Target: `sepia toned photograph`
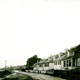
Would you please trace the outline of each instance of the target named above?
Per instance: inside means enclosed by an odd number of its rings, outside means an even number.
[[[0,80],[80,80],[80,0],[0,0]]]

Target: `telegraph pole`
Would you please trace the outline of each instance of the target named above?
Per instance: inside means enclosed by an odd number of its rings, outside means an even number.
[[[7,61],[7,60],[5,60],[5,69],[6,71]]]

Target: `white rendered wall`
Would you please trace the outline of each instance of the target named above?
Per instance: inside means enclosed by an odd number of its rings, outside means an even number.
[[[54,63],[49,63],[49,69],[54,69]]]

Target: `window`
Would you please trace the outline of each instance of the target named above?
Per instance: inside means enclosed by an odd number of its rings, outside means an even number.
[[[75,65],[75,59],[73,59],[73,68]]]
[[[73,55],[75,55],[75,52],[73,52]]]
[[[75,54],[75,52],[71,52],[70,55],[70,56],[74,56]]]
[[[68,66],[68,59],[67,61],[67,68]]]
[[[47,63],[48,68],[49,67],[49,63]]]
[[[57,66],[57,62],[56,60],[56,64]]]
[[[39,67],[42,67],[43,65],[44,64],[39,64]]]
[[[36,67],[36,65],[33,66]]]
[[[61,64],[61,59],[60,61],[60,66]]]
[[[69,60],[69,66],[71,66],[71,60]]]
[[[64,68],[65,66],[70,67],[71,65],[71,59],[67,60],[65,60],[64,64]]]
[[[45,66],[46,68],[46,64],[45,62]]]
[[[45,63],[45,67],[49,67],[49,63]]]
[[[55,57],[55,59],[59,58],[59,57],[58,53]]]
[[[55,60],[54,65],[57,65],[57,61],[56,62]]]
[[[55,66],[55,61],[54,64]]]
[[[78,58],[78,61],[80,61],[80,58]]]
[[[80,58],[78,58],[77,61],[77,66],[80,66]]]
[[[64,68],[65,66],[65,60],[64,62]]]
[[[58,66],[60,62],[58,60]]]
[[[61,65],[61,61],[62,60],[58,61],[58,65]]]

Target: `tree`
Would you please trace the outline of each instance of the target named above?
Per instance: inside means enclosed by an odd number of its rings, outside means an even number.
[[[70,52],[74,52],[76,56],[77,55],[80,56],[80,45],[70,48]]]
[[[34,64],[38,61],[42,60],[40,59],[42,58],[38,58],[37,55],[35,55],[29,58],[28,59],[26,65],[27,69],[32,69]]]

